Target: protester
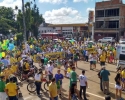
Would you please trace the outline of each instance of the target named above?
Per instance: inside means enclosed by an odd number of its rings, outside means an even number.
[[[123,85],[123,89],[121,90],[125,91],[125,67],[121,73]]]
[[[41,85],[42,83],[43,76],[42,69],[39,69],[37,73],[35,75],[34,80],[35,78],[36,91],[38,96],[40,96]]]
[[[86,89],[88,86],[87,77],[85,75],[85,71],[83,70],[81,75],[79,75],[80,87],[80,97],[82,100],[82,92],[83,90],[83,94],[84,100],[88,100],[86,97]]]
[[[58,69],[57,72],[57,74],[55,74],[55,78],[57,86],[59,96],[60,95],[61,96],[62,85],[62,81],[64,77],[63,78],[63,74],[60,73],[60,69]]]
[[[9,80],[9,84],[8,82],[5,88],[6,93],[9,99],[10,100],[18,100],[17,97],[18,91],[17,86],[14,82],[13,84],[13,78],[12,76]]]
[[[116,95],[116,99],[118,99],[118,95],[121,100],[122,91],[121,93],[122,89],[121,82],[121,71],[122,70],[118,69],[117,74],[115,78],[115,82],[116,82],[115,86],[116,92],[115,97]],[[119,92],[119,96],[118,94]]]
[[[57,87],[55,78],[52,78],[51,82],[52,81],[49,85],[49,88],[50,100],[58,100],[58,98]]]
[[[105,94],[109,94],[109,76],[110,74],[108,70],[106,70],[105,66],[102,66],[103,69],[102,70],[100,74],[100,75],[102,79],[103,89],[103,93]],[[106,87],[106,88],[105,89],[105,87]],[[105,90],[106,89],[108,90]]]
[[[5,92],[5,87],[6,83],[5,80],[5,76],[0,76],[0,100],[6,100],[7,98],[7,96]]]

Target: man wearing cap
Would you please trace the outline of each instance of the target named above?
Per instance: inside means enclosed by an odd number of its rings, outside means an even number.
[[[0,76],[0,100],[6,100],[7,96],[5,92],[5,83],[6,85],[5,81],[5,77],[4,76]]]
[[[109,93],[109,75],[110,75],[109,71],[105,69],[105,66],[102,66],[102,72],[101,70],[100,76],[102,79],[103,90],[104,94],[110,94]],[[107,89],[107,93],[105,91],[105,86]]]

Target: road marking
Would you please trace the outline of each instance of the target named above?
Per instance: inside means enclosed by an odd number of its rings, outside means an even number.
[[[106,99],[103,97],[98,95],[88,92],[86,92],[86,93],[94,96],[102,99]]]

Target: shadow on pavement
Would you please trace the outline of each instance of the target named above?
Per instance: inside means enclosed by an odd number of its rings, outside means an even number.
[[[87,71],[87,70],[82,68],[76,67],[76,69],[83,70]]]

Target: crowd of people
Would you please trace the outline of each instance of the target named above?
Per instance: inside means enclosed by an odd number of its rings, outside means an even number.
[[[110,72],[106,69],[105,64],[108,63],[115,64],[117,63],[116,52],[116,46],[119,44],[105,43],[106,44],[98,43],[91,43],[84,41],[77,42],[75,41],[70,41],[66,40],[62,41],[61,40],[55,41],[47,39],[41,39],[37,40],[33,38],[31,39],[30,39],[27,45],[22,44],[22,45],[16,48],[17,50],[6,53],[6,55],[0,59],[0,100],[4,100],[8,97],[9,100],[18,100],[17,95],[18,95],[18,91],[20,88],[18,84],[18,78],[22,81],[26,80],[27,81],[30,76],[34,78],[35,79],[36,91],[37,95],[40,96],[41,86],[44,75],[48,78],[49,82],[49,88],[50,100],[58,100],[58,94],[60,98],[62,95],[62,91],[63,79],[68,77],[69,81],[69,95],[68,100],[75,100],[84,98],[84,100],[88,100],[86,96],[86,90],[88,86],[87,78],[85,74],[85,70],[82,70],[81,74],[79,76],[76,71],[75,71],[78,66],[77,61],[81,60],[83,61],[90,62],[90,70],[95,70],[96,68],[96,64],[100,62],[101,69],[98,74],[100,81],[100,89],[104,94],[109,95],[110,95],[109,84],[109,78]],[[116,75],[117,76],[113,79],[116,81],[115,89],[116,87],[116,100],[118,100],[118,94],[119,92],[119,97],[122,98],[122,92],[120,91],[125,91],[125,69],[119,68],[118,69]],[[47,53],[54,53],[56,52],[63,52],[65,56],[59,56],[55,59],[53,60],[49,55],[48,57]],[[34,58],[38,62],[40,66],[35,67],[34,64]],[[80,91],[78,91],[77,86],[78,81],[79,83],[80,81]],[[57,73],[53,73],[53,71],[55,67],[56,64],[57,69]],[[105,100],[111,100],[111,96],[107,96]],[[61,73],[61,68],[64,67],[64,73]],[[82,97],[82,93],[83,91],[83,95]],[[36,68],[37,70],[34,69]]]

